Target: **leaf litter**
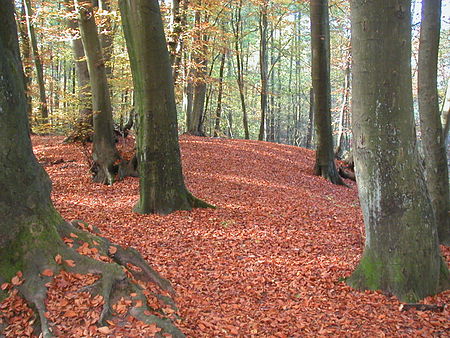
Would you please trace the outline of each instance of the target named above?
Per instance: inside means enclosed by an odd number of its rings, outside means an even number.
[[[314,154],[312,150],[264,142],[193,137],[184,135],[180,138],[185,182],[194,195],[216,205],[218,209],[197,209],[190,211],[179,211],[167,216],[134,214],[131,209],[138,199],[138,178],[128,178],[109,187],[91,182],[88,166],[80,146],[62,143],[62,137],[33,136],[35,154],[54,182],[52,196],[55,206],[66,220],[80,219],[88,223],[90,232],[96,226],[104,236],[123,246],[131,246],[139,250],[148,262],[171,281],[177,293],[176,299],[181,319],[176,323],[188,337],[233,337],[372,336],[450,336],[450,316],[448,306],[441,312],[421,311],[400,311],[400,302],[393,297],[377,292],[361,292],[351,289],[343,281],[354,269],[361,255],[364,241],[364,229],[355,183],[348,181],[349,188],[333,185],[312,173]],[[97,276],[70,274],[62,271],[49,285],[48,318],[54,323],[55,335],[63,337],[151,337],[158,333],[159,328],[127,317],[103,327],[95,326],[104,299],[79,290],[95,282]],[[0,329],[8,337],[31,336],[34,315],[12,286],[23,283],[19,273],[11,282],[2,284],[2,289],[10,289],[10,296],[0,304]],[[450,303],[450,290],[426,299],[422,303],[442,305]],[[124,314],[133,301],[131,294],[130,299],[120,299],[112,306],[115,313]],[[132,140],[121,140],[118,146],[124,157],[131,157],[134,146]],[[172,316],[173,308],[163,309],[155,297],[148,293],[147,301],[151,307]],[[86,244],[77,250],[98,259],[98,253]],[[450,248],[442,246],[443,255],[449,263]],[[63,263],[62,257],[54,257],[58,264]],[[51,275],[53,271],[43,271],[43,275]],[[66,238],[69,246],[74,238]]]

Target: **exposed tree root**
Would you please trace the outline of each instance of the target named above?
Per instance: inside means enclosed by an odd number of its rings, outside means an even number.
[[[162,330],[158,334],[168,333],[174,337],[185,337],[168,316],[178,311],[170,295],[175,294],[171,284],[150,267],[136,250],[130,248],[126,249],[110,243],[107,239],[83,230],[83,228],[94,229],[81,222],[75,221],[71,223],[64,222],[57,228],[61,241],[46,248],[39,248],[27,255],[27,263],[22,272],[23,279],[13,281],[11,286],[17,286],[24,298],[34,310],[39,320],[39,329],[44,338],[53,337],[52,323],[47,319],[45,302],[47,295],[47,289],[54,277],[62,271],[79,274],[95,274],[101,276],[96,282],[78,291],[88,291],[94,295],[101,295],[104,303],[98,321],[99,326],[107,326],[107,320],[113,319],[116,315],[112,308],[114,303],[123,298],[137,300],[139,305],[133,306],[128,310],[128,314],[148,324],[153,324]],[[163,306],[159,308],[149,305],[145,296],[149,294],[156,297]],[[156,287],[149,290],[145,289],[145,282],[150,282]],[[165,309],[170,309],[169,313],[165,313]],[[111,260],[106,262],[98,259]]]

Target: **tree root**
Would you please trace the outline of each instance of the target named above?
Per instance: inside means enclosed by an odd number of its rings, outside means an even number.
[[[83,228],[94,229],[81,222],[75,221],[71,223],[64,223],[57,227],[59,235],[62,239],[59,243],[43,248],[36,249],[27,256],[27,265],[22,272],[23,279],[12,281],[11,286],[17,286],[24,298],[34,310],[39,320],[41,335],[45,338],[53,337],[52,323],[47,319],[45,302],[47,295],[47,289],[56,275],[62,271],[79,274],[95,274],[101,276],[96,282],[78,291],[88,291],[94,295],[102,295],[104,303],[97,324],[101,327],[107,325],[110,320],[117,317],[112,308],[114,303],[121,299],[133,299],[135,305],[128,309],[128,314],[147,324],[157,325],[160,335],[167,333],[175,337],[184,337],[183,333],[176,327],[171,318],[178,319],[173,315],[177,310],[174,302],[170,296],[175,293],[169,281],[160,276],[157,272],[150,267],[136,250],[130,248],[126,249],[110,243],[107,239],[85,231]],[[160,307],[148,303],[146,295],[150,295],[159,300]],[[146,288],[148,282],[157,287],[150,290]],[[98,259],[111,261],[106,262]]]

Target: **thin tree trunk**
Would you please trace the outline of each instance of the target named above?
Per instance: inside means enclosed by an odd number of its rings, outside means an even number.
[[[258,138],[259,141],[265,140],[266,136],[266,119],[267,111],[268,73],[268,5],[268,0],[263,0],[263,3],[260,8],[259,17],[260,48],[259,51],[260,75],[261,86],[260,99],[260,103],[261,115],[259,131]]]
[[[442,104],[441,115],[441,119],[443,132],[443,136],[446,147],[448,146],[448,140],[450,125],[450,77],[447,82],[447,84],[446,93]]]
[[[24,0],[25,7],[25,11],[28,33],[30,40],[34,63],[35,63],[36,75],[37,82],[39,89],[39,106],[40,122],[44,124],[48,124],[48,110],[47,101],[44,78],[43,67],[41,58],[39,53],[37,40],[35,31],[32,22],[33,12],[31,4],[31,0]]]
[[[188,119],[187,132],[188,134],[200,136],[205,136],[203,129],[203,122],[205,110],[205,103],[207,84],[206,86],[207,58],[207,48],[208,36],[202,33],[202,24],[209,22],[206,15],[202,23],[201,15],[201,11],[197,10],[195,13],[195,27],[193,59],[195,70],[195,78],[193,78],[193,99],[191,115]]]
[[[102,15],[102,25],[100,26],[101,34],[99,34],[99,38],[102,50],[103,59],[105,64],[105,71],[108,79],[111,79],[113,70],[112,67],[113,45],[114,37],[114,33],[111,16],[111,0],[95,0],[96,4],[94,5],[98,6],[99,10],[103,11],[105,15]]]
[[[351,71],[350,65],[350,58],[348,55],[345,69],[344,82],[343,88],[342,101],[339,118],[339,123],[337,140],[336,145],[335,155],[338,159],[342,157],[344,151],[346,150],[344,145],[345,135],[344,135],[348,126],[346,123],[348,121],[349,107],[350,82]]]
[[[113,131],[112,108],[104,61],[102,55],[102,51],[94,18],[93,11],[93,7],[91,1],[83,2],[75,1],[76,9],[79,15],[78,21],[82,39],[88,67],[92,92],[93,110],[94,114],[93,118],[94,132],[93,141],[94,181],[113,185],[115,172],[115,162],[120,158],[114,142]]]
[[[242,0],[239,0],[239,4],[236,10],[236,21],[232,25],[233,30],[234,34],[234,45],[236,58],[237,68],[237,80],[242,111],[243,117],[244,138],[249,140],[249,129],[248,122],[247,109],[245,100],[244,79],[243,73],[244,69],[244,65],[242,55],[243,52],[242,47],[242,29],[243,25],[241,16],[242,6]]]
[[[25,83],[26,88],[25,92],[27,100],[27,112],[29,123],[30,131],[31,133],[33,121],[32,110],[32,103],[31,88],[33,67],[32,66],[33,61],[31,55],[30,40],[28,32],[27,23],[27,18],[26,13],[25,2],[26,1],[22,0],[20,18],[18,25],[20,35],[21,39],[21,50],[24,69]]]
[[[226,52],[225,50],[221,53],[221,57],[219,73],[219,80],[218,93],[217,104],[215,120],[214,137],[219,137],[220,133],[220,124],[222,108],[223,83],[224,69],[226,57]]]
[[[420,121],[420,125],[422,140],[425,156],[425,176],[434,211],[438,225],[438,232],[440,241],[445,244],[450,245],[449,205],[449,192],[447,158],[446,153],[444,136],[440,119],[437,86],[437,71],[441,13],[441,0],[428,0],[422,2],[422,18],[420,35],[418,65],[418,94]]]
[[[308,124],[307,133],[306,148],[310,149],[312,147],[313,141],[313,127],[315,123],[314,118],[314,93],[313,88],[310,88],[309,93],[310,93],[309,98],[309,111]]]
[[[316,175],[323,177],[335,184],[344,184],[336,169],[334,161],[334,154],[332,133],[331,126],[331,100],[330,77],[330,51],[329,28],[328,0],[311,0],[310,4],[311,14],[312,77],[314,96],[314,116],[317,140],[316,141],[316,161],[314,171]]]

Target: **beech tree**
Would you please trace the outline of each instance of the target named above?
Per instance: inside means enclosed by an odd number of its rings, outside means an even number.
[[[337,172],[334,160],[334,154],[331,124],[331,100],[330,77],[330,53],[328,0],[311,0],[310,4],[311,20],[312,77],[313,91],[313,106],[317,145],[316,150],[315,174],[323,177],[335,184],[343,184],[342,180]]]
[[[94,132],[93,139],[94,181],[113,185],[115,173],[115,164],[120,158],[114,142],[113,130],[112,109],[104,59],[95,21],[92,1],[75,1],[75,6],[79,16],[78,21],[88,67],[92,93],[93,111],[93,122]]]
[[[366,1],[352,0],[351,5],[352,16],[353,80],[353,149],[360,201],[363,212],[366,232],[364,252],[357,268],[347,281],[352,286],[358,289],[379,289],[393,294],[405,302],[413,302],[448,288],[450,284],[448,268],[441,256],[439,249],[436,223],[419,161],[414,126],[412,98],[411,63],[411,2],[407,0],[398,1],[394,4],[389,0]]]
[[[39,104],[40,122],[46,124],[48,123],[48,111],[47,100],[44,77],[43,67],[41,57],[38,48],[38,44],[36,35],[32,21],[33,17],[33,12],[31,4],[31,0],[24,0],[23,4],[25,9],[26,22],[28,31],[28,35],[32,54],[35,66],[36,73],[36,77],[39,89]]]
[[[9,281],[16,275],[16,282],[12,284],[35,309],[39,318],[42,337],[52,337],[51,323],[47,320],[45,303],[47,284],[62,270],[82,274],[93,273],[102,276],[89,290],[102,296],[105,303],[99,319],[100,325],[106,325],[105,320],[112,315],[110,308],[112,295],[128,297],[131,292],[135,293],[143,306],[130,308],[130,315],[148,323],[155,323],[167,333],[179,338],[184,335],[167,319],[152,315],[146,315],[149,309],[142,288],[127,278],[127,273],[131,273],[136,279],[155,283],[163,290],[174,293],[170,283],[149,267],[140,255],[133,249],[125,249],[110,243],[107,239],[94,235],[82,230],[81,222],[66,223],[53,206],[50,198],[51,184],[49,177],[34,156],[28,131],[28,124],[22,67],[20,59],[16,25],[14,19],[13,0],[0,0],[0,52],[2,56],[0,60],[0,125],[2,129],[0,136],[0,162],[2,166],[0,173],[0,284]],[[80,254],[75,250],[85,242],[91,247],[97,247],[101,255],[110,256],[116,263],[106,263]],[[70,237],[71,233],[78,237],[72,248],[63,243],[62,237]],[[128,268],[128,264],[132,264],[140,268],[140,272]]]
[[[73,2],[69,0],[65,0],[65,4],[68,16],[68,28],[70,29],[72,37],[71,44],[73,54],[75,62],[75,66],[78,89],[78,95],[79,115],[74,126],[72,131],[65,141],[67,142],[78,141],[85,142],[92,138],[93,126],[93,120],[92,101],[90,95],[91,91],[90,84],[90,80],[88,68],[85,56],[83,44],[79,35],[78,19],[73,16],[74,10]]]
[[[425,155],[425,175],[428,191],[430,195],[438,225],[438,233],[440,242],[450,245],[449,202],[449,189],[447,160],[444,135],[440,117],[437,83],[437,72],[441,11],[441,0],[428,0],[422,2],[422,16],[420,34],[418,62],[418,95],[420,122],[420,126],[422,142]]]
[[[158,0],[137,0],[133,2],[121,0],[119,3],[132,72],[135,91],[138,126],[137,135],[137,155],[140,178],[140,198],[134,209],[136,212],[145,214],[150,213],[167,214],[177,210],[189,210],[196,207],[206,207],[211,206],[195,197],[185,187],[182,171],[177,126],[177,116],[171,67]]]

